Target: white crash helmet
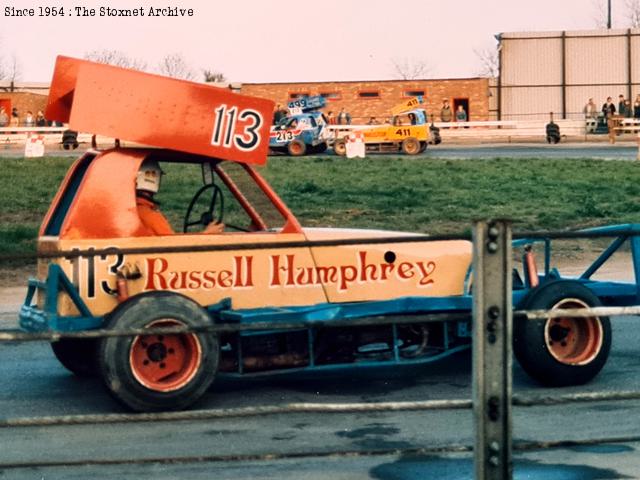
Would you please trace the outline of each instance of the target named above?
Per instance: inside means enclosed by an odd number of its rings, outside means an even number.
[[[136,190],[141,190],[153,193],[157,193],[160,187],[161,177],[163,173],[157,161],[153,160],[145,160],[142,164],[136,176]]]

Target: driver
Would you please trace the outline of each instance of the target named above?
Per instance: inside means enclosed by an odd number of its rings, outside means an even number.
[[[161,179],[163,173],[157,161],[153,160],[145,160],[142,164],[136,176],[136,203],[139,217],[146,228],[154,235],[172,235],[175,233],[173,229],[166,218],[158,208],[159,204],[153,197],[159,191]],[[202,233],[222,233],[224,229],[224,224],[220,223],[210,223]]]

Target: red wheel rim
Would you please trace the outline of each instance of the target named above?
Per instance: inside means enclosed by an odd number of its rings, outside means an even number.
[[[131,346],[129,360],[132,373],[139,383],[152,390],[160,392],[168,392],[177,390],[185,386],[193,379],[201,363],[202,351],[199,339],[195,334],[176,334],[174,335],[148,335],[135,337]],[[181,322],[170,319],[162,319],[150,323],[145,328],[186,326]]]
[[[292,155],[300,155],[302,152],[302,148],[301,144],[297,143],[293,143],[291,144],[290,145],[290,151]]]
[[[586,365],[595,359],[601,350],[603,342],[603,332],[602,325],[598,317],[578,318],[571,318],[561,317],[547,320],[545,326],[544,334],[547,347],[552,356],[561,363],[568,365]],[[583,300],[571,298],[562,300],[551,308],[554,309],[590,308]]]

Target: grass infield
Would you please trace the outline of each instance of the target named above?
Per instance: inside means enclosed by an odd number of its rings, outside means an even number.
[[[331,156],[295,158],[272,157],[267,166],[259,169],[305,226],[376,228],[413,232],[454,233],[468,231],[473,219],[497,217],[514,219],[514,230],[535,229],[565,229],[617,223],[640,222],[640,164],[628,161],[524,159],[460,160],[428,159],[389,155],[352,160]],[[0,253],[34,253],[38,227],[72,159],[49,157],[41,159],[1,159],[2,195],[0,201]],[[169,177],[158,197],[166,214],[178,226],[186,207],[183,198],[190,198],[195,186],[186,176],[194,173],[174,165],[163,166]],[[4,268],[17,265],[4,261]]]

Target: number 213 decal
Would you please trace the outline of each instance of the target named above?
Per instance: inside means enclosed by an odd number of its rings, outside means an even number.
[[[220,146],[224,148],[231,148],[234,146],[239,149],[245,151],[250,151],[255,149],[259,145],[261,137],[259,131],[263,123],[263,116],[258,112],[251,109],[244,109],[240,111],[235,106],[228,108],[226,104],[221,104],[215,111],[215,117],[211,142],[212,146]],[[243,122],[244,126],[237,131],[238,121]]]

